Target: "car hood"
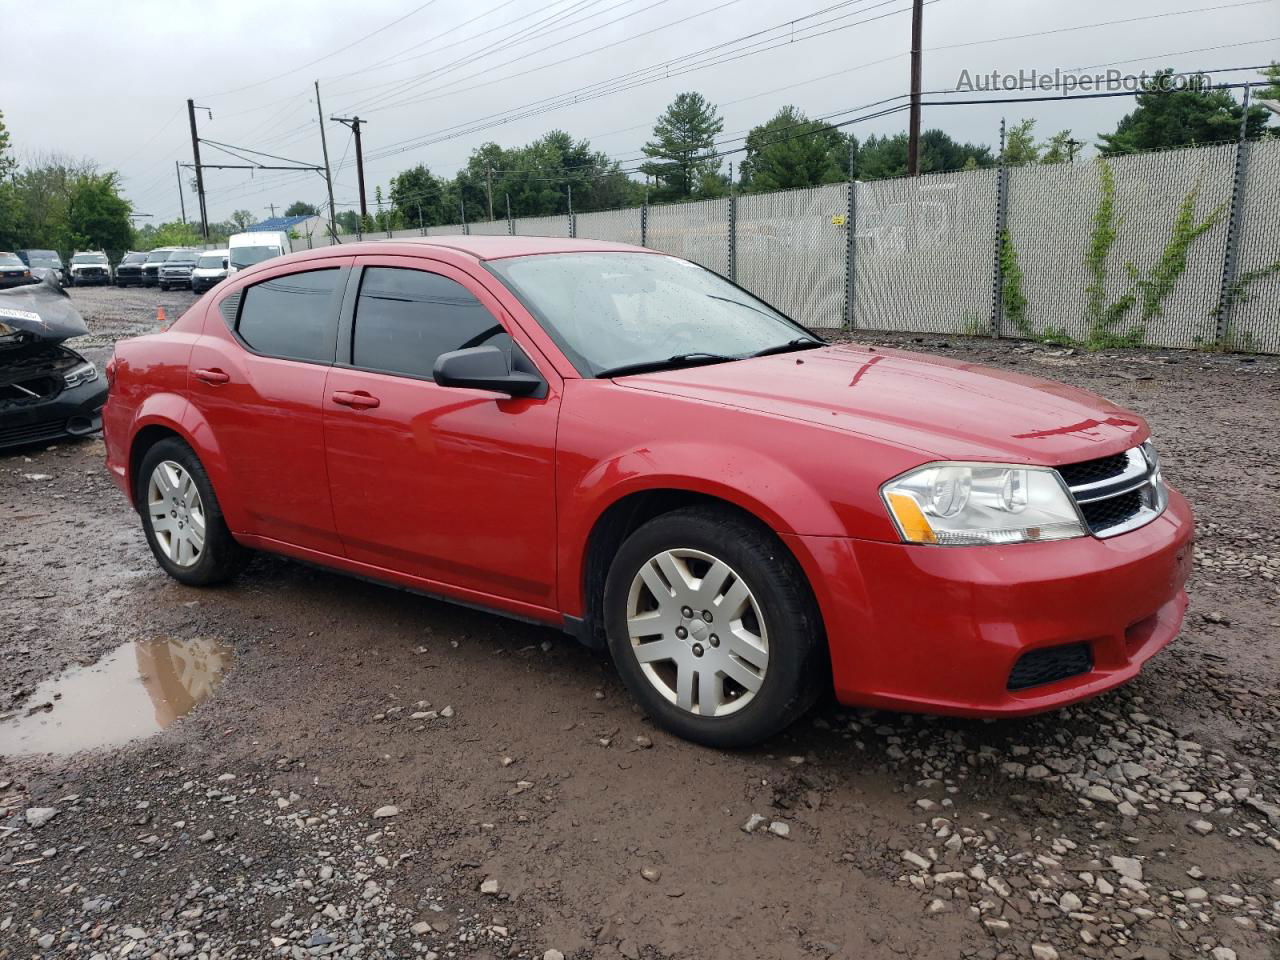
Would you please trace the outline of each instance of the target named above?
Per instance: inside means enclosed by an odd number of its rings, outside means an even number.
[[[42,340],[54,342],[88,334],[89,330],[65,290],[48,276],[40,283],[0,291],[0,326],[24,332]]]
[[[1052,466],[1105,456],[1136,445],[1150,434],[1143,418],[1092,393],[1066,385],[951,359],[877,347],[835,345],[819,349],[619,378],[615,382],[628,388],[727,405],[845,430],[920,451],[932,459],[1004,461]]]

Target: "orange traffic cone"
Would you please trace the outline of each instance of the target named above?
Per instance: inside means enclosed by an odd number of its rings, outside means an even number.
[[[165,311],[162,305],[157,308],[156,321],[157,324],[162,330],[167,328],[167,323]]]

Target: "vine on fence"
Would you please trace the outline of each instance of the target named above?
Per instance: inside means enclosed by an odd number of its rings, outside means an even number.
[[[1197,205],[1200,188],[1199,181],[1191,188],[1180,203],[1169,238],[1156,262],[1144,277],[1131,261],[1124,265],[1131,287],[1114,302],[1108,302],[1106,291],[1108,257],[1119,234],[1120,218],[1116,215],[1114,174],[1105,157],[1098,160],[1101,193],[1086,253],[1086,265],[1093,279],[1087,288],[1088,346],[1092,349],[1120,346],[1139,346],[1144,340],[1147,323],[1162,315],[1164,303],[1185,271],[1190,247],[1218,223],[1227,207],[1226,203],[1219,205],[1202,220],[1197,220]],[[1138,309],[1138,323],[1121,332],[1118,328],[1136,305]]]
[[[1023,291],[1023,273],[1018,260],[1018,256],[1009,231],[1005,229],[1001,235],[999,250],[999,259],[1001,270],[1001,300],[1003,317],[1025,336],[1030,336],[1032,332],[1027,316],[1028,301]]]

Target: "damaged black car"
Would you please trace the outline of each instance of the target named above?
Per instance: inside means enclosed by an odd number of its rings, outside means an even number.
[[[0,291],[0,449],[44,442],[67,436],[83,436],[101,429],[101,412],[107,396],[107,384],[94,364],[62,343],[69,338],[88,334],[87,326],[64,290],[52,280]]]

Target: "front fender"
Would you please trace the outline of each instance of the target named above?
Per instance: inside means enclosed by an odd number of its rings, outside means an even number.
[[[585,581],[588,543],[592,529],[610,507],[632,494],[655,491],[680,491],[714,497],[746,511],[778,533],[840,528],[841,522],[828,499],[785,463],[730,444],[683,441],[662,444],[648,443],[617,452],[599,461],[560,491],[560,561],[561,609],[576,617],[584,610],[581,586]]]

